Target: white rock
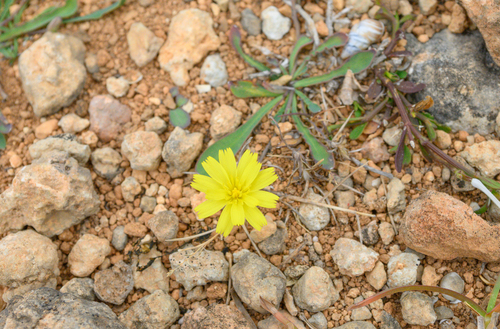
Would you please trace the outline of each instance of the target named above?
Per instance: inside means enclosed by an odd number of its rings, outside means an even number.
[[[227,83],[228,75],[226,66],[219,53],[213,55],[207,56],[201,68],[200,76],[202,80],[208,83],[213,87],[219,87],[224,85]]]
[[[387,188],[387,209],[390,214],[394,214],[401,211],[405,210],[406,204],[405,189],[404,185],[399,178],[394,177],[388,185]]]
[[[397,126],[393,126],[393,127],[385,129],[383,133],[382,137],[385,142],[386,143],[391,146],[397,146],[399,143],[402,133],[402,129],[401,129]]]
[[[168,294],[169,288],[169,277],[167,269],[163,265],[161,258],[162,253],[154,248],[148,253],[139,255],[138,259],[134,260],[132,265],[134,278],[134,287],[137,289],[143,289],[151,293],[157,290],[161,290]],[[151,259],[155,259],[152,264],[148,265]]]
[[[97,267],[103,263],[106,257],[112,251],[108,240],[104,238],[100,238],[91,234],[84,234],[73,247],[68,257],[68,264],[70,267],[70,272],[77,277],[85,277],[90,275]]]
[[[106,81],[106,87],[108,92],[113,96],[118,98],[126,95],[129,89],[129,82],[123,77],[115,78],[117,77],[109,77]]]
[[[90,123],[89,119],[84,119],[75,114],[71,113],[64,116],[59,120],[58,125],[62,129],[64,133],[72,133],[72,134],[81,132],[82,131],[89,127]]]
[[[500,141],[496,140],[489,140],[466,147],[464,151],[458,154],[463,158],[472,166],[480,170],[481,174],[487,177],[492,178],[500,173]]]
[[[304,203],[303,202],[299,208],[299,212],[303,218],[303,223],[309,230],[318,231],[326,227],[330,221],[330,214],[327,208]],[[305,199],[315,202],[322,202],[322,196],[313,192],[311,189],[306,195]]]
[[[267,38],[271,40],[281,40],[285,34],[289,32],[291,25],[291,20],[287,17],[283,16],[275,6],[270,6],[261,12],[262,25],[262,29]]]
[[[195,85],[195,88],[199,94],[207,93],[211,91],[211,85],[209,84],[203,84],[199,85]]]
[[[388,285],[390,288],[394,288],[403,286],[407,285],[411,285],[415,283],[417,278],[417,271],[420,261],[417,255],[412,253],[401,253],[401,254],[391,257],[388,263]]]
[[[127,34],[127,39],[130,55],[130,56],[137,66],[142,67],[146,65],[154,59],[158,53],[164,41],[163,39],[155,36],[154,33],[141,23],[137,22],[132,24],[128,33]]]
[[[323,311],[328,308],[339,299],[339,293],[334,287],[332,282],[327,272],[325,272],[321,267],[314,266],[309,268],[296,284],[294,286],[292,290],[295,302],[299,308],[307,310],[311,312],[318,312]]]
[[[234,132],[241,122],[242,114],[241,112],[236,110],[232,107],[227,105],[223,105],[218,108],[212,113],[210,121],[210,133],[214,140],[218,140],[231,133]]]
[[[378,259],[379,254],[373,250],[366,247],[359,242],[355,240],[344,238],[340,238],[336,242],[330,254],[333,260],[337,265],[341,273],[352,277],[361,275],[366,272],[373,270]]]

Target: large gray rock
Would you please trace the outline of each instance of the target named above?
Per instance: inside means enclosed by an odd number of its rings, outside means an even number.
[[[42,329],[49,328],[82,329],[94,328],[107,329],[127,329],[124,325],[120,323],[113,311],[104,303],[93,302],[77,297],[72,294],[65,294],[50,288],[40,288],[29,292],[22,296],[15,296],[11,301],[5,310],[0,313],[0,329],[14,328],[19,329]]]
[[[78,161],[80,165],[85,165],[88,161],[91,155],[91,151],[89,145],[80,144],[77,140],[75,135],[71,134],[59,134],[61,135],[51,136],[36,142],[29,147],[30,156],[34,159],[38,159],[46,154],[51,151],[61,151],[65,152],[70,156],[74,158]]]
[[[450,126],[453,131],[463,130],[473,133],[487,134],[494,131],[495,123],[495,118],[498,113],[498,86],[500,82],[500,68],[492,63],[491,57],[488,53],[483,40],[479,31],[467,32],[463,34],[454,34],[445,29],[435,35],[426,43],[421,43],[411,34],[407,35],[408,42],[407,47],[415,55],[410,71],[411,80],[427,84],[426,88],[412,97],[412,101],[419,101],[430,95],[436,104],[428,110],[441,123]]]
[[[11,187],[0,195],[0,235],[10,230],[20,230],[26,226],[31,226],[38,232],[49,237],[62,233],[66,229],[81,222],[85,218],[98,212],[100,203],[98,196],[94,188],[91,175],[89,170],[79,166],[77,160],[60,151],[53,151],[34,161],[31,165],[27,166],[18,171],[12,183]]]

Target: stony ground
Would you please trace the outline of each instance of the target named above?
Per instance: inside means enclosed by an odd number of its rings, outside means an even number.
[[[192,240],[187,237],[215,228],[217,216],[199,221],[193,210],[205,197],[190,187],[197,157],[207,146],[233,130],[268,100],[234,98],[226,81],[247,78],[253,72],[228,44],[228,30],[234,23],[242,29],[244,49],[260,60],[266,59],[259,48],[287,57],[295,40],[290,7],[280,1],[128,1],[122,8],[100,20],[62,27],[60,33],[24,38],[19,51],[24,53],[11,67],[6,60],[0,61],[2,87],[9,96],[0,110],[15,127],[8,137],[7,149],[0,152],[0,282],[2,289],[0,328],[18,316],[22,305],[50,299],[50,304],[39,305],[33,323],[57,309],[58,316],[43,320],[48,327],[67,317],[81,320],[79,328],[238,328],[284,328],[261,307],[259,295],[318,329],[339,327],[350,328],[475,328],[475,318],[463,304],[452,304],[445,297],[416,293],[386,299],[349,313],[345,308],[386,288],[417,283],[449,287],[485,304],[499,269],[498,227],[471,213],[487,202],[486,196],[439,164],[430,164],[416,151],[410,164],[397,174],[389,148],[397,144],[400,127],[369,126],[358,140],[351,141],[344,130],[341,147],[369,165],[393,176],[392,180],[338,157],[334,170],[327,171],[314,167],[307,147],[291,123],[280,123],[279,129],[266,117],[257,128],[248,148],[264,155],[263,166],[275,166],[279,179],[271,188],[285,195],[274,210],[263,209],[269,224],[260,232],[249,232],[262,257],[242,228],[235,228],[228,237],[214,239],[200,252],[188,248],[207,242],[208,235]],[[443,48],[442,61],[457,62],[447,47],[474,49],[455,58],[479,58],[475,52],[485,47],[479,34],[463,9],[453,1],[385,1],[401,13],[417,15],[407,43],[402,41],[399,46],[417,49],[414,71],[419,73],[419,65],[429,66],[425,51],[435,52],[433,40]],[[439,131],[436,144],[450,156],[459,155],[482,174],[493,178],[500,173],[495,118],[497,110],[487,106],[497,101],[484,83],[482,112],[464,119],[465,113],[440,114],[455,130],[450,135]],[[332,1],[336,12],[349,5],[354,7],[345,20],[335,23],[334,30],[348,33],[355,23],[373,16],[378,9],[369,1]],[[341,104],[335,89],[325,93],[328,106],[314,119],[329,125],[350,114],[351,108]],[[170,89],[176,85],[189,102],[184,106],[192,121],[185,131],[169,124],[169,114],[176,106]],[[302,3],[322,38],[329,34],[325,22],[326,1]],[[470,93],[460,104],[475,112],[475,90],[460,89],[460,80],[455,94],[435,98],[437,108]],[[29,19],[54,3],[31,1],[24,18]],[[303,200],[335,205],[371,215],[361,216],[314,205]],[[79,2],[81,15],[96,10],[103,4],[85,0]],[[495,66],[477,78],[479,88],[486,78],[498,83]],[[421,72],[419,82],[436,83],[429,92],[438,93],[443,80],[434,81]],[[481,217],[491,221],[500,220],[495,207]],[[311,70],[314,74],[328,69],[320,63]],[[458,226],[451,234],[444,228]],[[86,316],[88,309],[99,316]],[[322,102],[319,92],[314,101]],[[40,75],[46,83],[37,82]]]

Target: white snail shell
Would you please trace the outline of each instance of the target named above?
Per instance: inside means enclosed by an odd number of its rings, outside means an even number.
[[[372,19],[366,19],[353,26],[349,34],[349,39],[342,52],[341,57],[343,59],[347,58],[360,51],[368,48],[372,44],[378,41],[382,36],[384,34],[385,28],[384,24],[380,21]]]

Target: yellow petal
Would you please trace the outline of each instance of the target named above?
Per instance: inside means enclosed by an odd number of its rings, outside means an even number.
[[[193,177],[193,182],[190,186],[199,191],[206,193],[213,190],[219,189],[223,189],[223,186],[216,181],[212,178],[204,175],[196,174]]]
[[[239,161],[237,168],[237,176],[240,181],[242,181],[242,175],[245,170],[250,163],[254,163],[257,162],[258,156],[256,153],[253,153],[248,150],[244,152],[244,153]]]
[[[250,187],[250,191],[254,191],[259,190],[266,187],[270,185],[276,181],[278,177],[275,173],[275,172],[274,168],[267,168],[261,171],[260,171],[256,178],[252,182]]]
[[[247,220],[250,224],[252,226],[256,229],[260,231],[263,226],[267,225],[267,221],[265,217],[259,209],[255,207],[249,207],[245,205],[244,207],[245,215],[245,216]]]
[[[225,150],[219,150],[219,161],[221,165],[225,168],[227,173],[232,181],[233,183],[236,176],[236,172],[237,168],[236,160],[233,152],[230,147]]]
[[[226,201],[216,200],[206,200],[195,208],[195,210],[197,213],[199,218],[202,219],[206,218],[216,213],[226,205]]]
[[[240,226],[244,224],[245,220],[245,213],[243,207],[243,203],[241,202],[236,202],[232,204],[231,211],[231,222],[235,225]]]
[[[242,200],[245,204],[246,205],[250,207],[255,207],[259,204],[259,200],[253,196],[247,193],[243,196]]]
[[[278,196],[272,193],[265,191],[256,191],[248,193],[248,195],[258,199],[258,206],[260,206],[266,208],[274,208],[276,207],[276,203],[279,198]]]
[[[221,234],[225,237],[227,237],[230,233],[233,227],[230,216],[231,210],[232,205],[227,205],[223,210],[217,224],[216,229],[216,233]]]
[[[242,188],[250,188],[250,185],[255,179],[259,173],[260,170],[262,166],[262,164],[256,160],[258,159],[256,157],[254,162],[253,158],[247,165],[245,169],[242,174],[241,178]]]
[[[202,164],[203,167],[206,171],[208,175],[220,184],[228,186],[230,181],[227,173],[223,166],[212,157],[208,157]]]

